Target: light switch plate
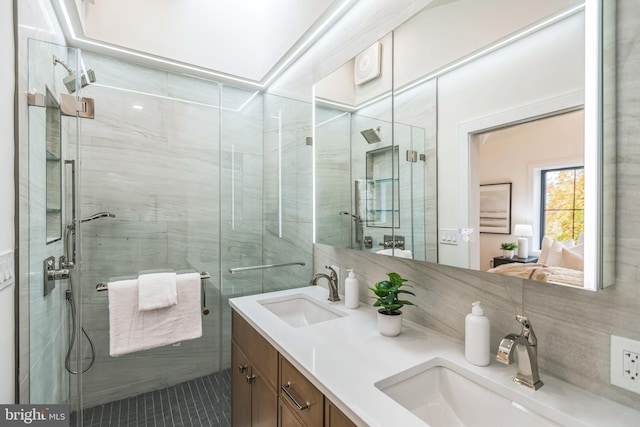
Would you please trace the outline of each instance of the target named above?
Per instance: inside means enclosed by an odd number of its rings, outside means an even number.
[[[440,228],[440,232],[439,241],[441,244],[456,245],[458,244],[458,229],[444,228]]]
[[[637,358],[640,353],[640,341],[637,341],[622,337],[611,335],[611,353],[610,357],[611,377],[611,384],[615,385],[634,392],[640,394],[640,378],[638,365],[640,362]]]

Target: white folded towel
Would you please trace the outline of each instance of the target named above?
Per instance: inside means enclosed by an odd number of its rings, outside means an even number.
[[[168,307],[177,304],[176,276],[176,272],[159,273],[142,274],[138,276],[138,309],[141,311],[153,310]]]
[[[202,329],[200,293],[200,273],[194,273],[176,275],[178,304],[166,308],[148,311],[138,311],[138,280],[125,280],[108,283],[109,302],[110,356],[115,357],[134,352],[159,347],[197,338],[202,336]]]

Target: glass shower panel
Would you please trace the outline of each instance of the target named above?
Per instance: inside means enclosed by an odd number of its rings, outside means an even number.
[[[221,417],[221,403],[213,402],[201,411],[180,400],[182,391],[188,389],[204,401],[203,394],[217,382],[211,376],[222,367],[220,290],[217,285],[220,233],[220,196],[218,180],[220,173],[220,121],[219,88],[217,83],[151,69],[100,55],[83,52],[82,62],[95,71],[97,82],[82,89],[82,96],[95,98],[96,115],[94,120],[82,119],[82,138],[79,150],[79,218],[84,220],[104,211],[112,215],[80,223],[81,256],[82,318],[85,329],[95,344],[95,365],[83,376],[82,393],[85,420],[101,416],[109,405],[128,406],[142,402],[147,410],[138,416],[149,416],[152,405],[164,407],[162,417],[185,417],[216,426]],[[152,270],[207,271],[212,277],[205,282],[208,315],[202,315],[203,337],[173,345],[133,353],[115,358],[110,356],[108,292],[96,292],[96,285],[122,278],[136,278],[139,272]],[[84,364],[91,347],[82,339]],[[131,422],[132,412],[120,415]]]
[[[315,153],[316,199],[321,202],[316,204],[316,242],[323,243],[345,248],[361,249],[362,238],[357,239],[353,228],[358,226],[358,220],[350,216],[352,191],[353,185],[351,175],[351,145],[350,141],[351,123],[351,113],[320,106],[315,106],[316,119],[315,130]]]
[[[436,183],[437,177],[436,154],[437,120],[436,108],[437,96],[437,83],[435,79],[417,85],[396,89],[393,111],[396,128],[397,143],[401,145],[400,156],[400,174],[406,176],[401,179],[400,199],[402,204],[410,208],[412,232],[406,231],[405,236],[411,242],[414,259],[437,263],[437,188]],[[407,149],[415,156],[415,162],[405,162]]]
[[[311,125],[312,105],[308,103],[272,95],[264,95],[264,203],[263,260],[264,264],[285,264],[295,262],[304,262],[305,266],[296,265],[267,270],[263,276],[264,292],[293,288],[306,285],[312,276],[312,166],[312,146],[307,144],[307,137],[311,137]]]
[[[28,278],[28,287],[29,339],[25,349],[29,359],[29,399],[31,403],[70,403],[70,378],[64,367],[64,358],[68,337],[67,313],[65,307],[66,280],[55,282],[49,286],[45,286],[44,260],[49,257],[59,258],[64,252],[61,225],[67,218],[67,212],[62,208],[61,201],[65,199],[65,190],[62,186],[65,170],[64,165],[69,139],[75,137],[72,133],[74,118],[62,117],[58,108],[61,93],[66,93],[62,80],[68,73],[63,68],[54,66],[53,58],[57,57],[70,64],[75,64],[75,49],[30,39],[28,50],[29,65],[28,76],[29,97],[28,120],[29,142],[26,155],[21,157],[21,188],[27,180],[28,198],[27,210],[28,228],[20,233],[20,246],[28,249],[28,273],[20,276]],[[55,229],[55,236],[50,233]]]
[[[259,269],[231,274],[230,269],[263,265],[263,242],[262,233],[263,211],[263,128],[262,124],[263,108],[263,97],[256,91],[249,91],[221,84],[221,144],[220,155],[221,161],[220,190],[221,217],[220,226],[220,243],[221,251],[219,255],[223,321],[222,334],[223,356],[223,366],[228,367],[230,363],[231,325],[231,312],[228,302],[229,298],[262,292],[263,270]]]

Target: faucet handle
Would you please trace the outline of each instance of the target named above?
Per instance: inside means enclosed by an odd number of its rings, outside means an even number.
[[[337,274],[336,272],[331,266],[327,265],[324,267],[329,270],[330,270],[330,275],[332,279],[337,281]]]
[[[530,344],[535,346],[537,343],[537,339],[532,327],[532,326],[527,317],[520,315],[516,315],[516,320],[523,325],[522,331],[521,333],[523,337],[527,338]]]

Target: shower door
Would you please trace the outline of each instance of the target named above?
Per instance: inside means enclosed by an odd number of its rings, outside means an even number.
[[[219,252],[220,248],[220,127],[219,88],[217,83],[147,68],[93,53],[83,52],[81,62],[95,71],[97,82],[82,89],[82,96],[94,98],[96,107],[95,120],[81,120],[81,136],[78,148],[78,213],[81,302],[82,322],[95,347],[95,365],[82,375],[82,402],[84,423],[117,419],[122,423],[142,423],[147,418],[170,425],[225,425],[222,413],[224,402],[216,398],[216,389],[225,382],[215,376],[222,366]],[[124,278],[135,278],[140,271],[207,272],[211,279],[203,281],[202,337],[172,345],[115,357],[110,357],[108,291],[96,291],[97,285]],[[88,340],[82,340],[83,364],[88,365],[91,350]]]

